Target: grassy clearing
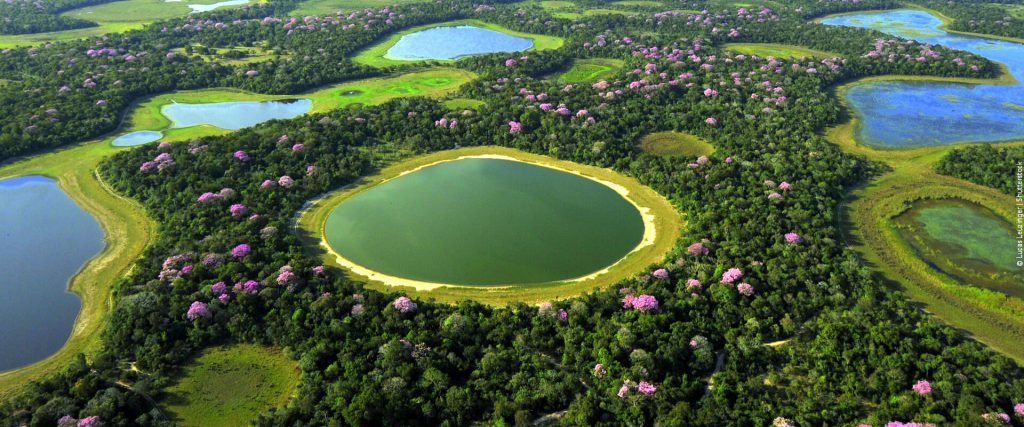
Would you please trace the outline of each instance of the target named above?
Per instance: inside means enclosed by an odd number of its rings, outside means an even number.
[[[205,351],[191,364],[186,367],[178,383],[166,390],[167,395],[163,400],[163,405],[179,424],[185,426],[237,426],[246,425],[260,413],[287,403],[299,382],[299,372],[297,364],[278,350],[254,345],[243,344],[212,348]]]
[[[141,28],[146,24],[142,23],[110,23],[97,26],[72,30],[41,33],[16,35],[4,35],[0,36],[0,48],[8,48],[22,46],[30,46],[48,43],[96,37],[111,33],[119,33]]]
[[[663,3],[657,1],[639,0],[625,0],[621,1],[616,1],[608,4],[615,6],[628,7],[664,7]]]
[[[474,19],[466,19],[432,24],[410,28],[393,34],[382,41],[360,51],[351,59],[355,62],[377,67],[423,62],[422,60],[398,60],[385,57],[388,50],[398,42],[402,36],[435,27],[469,25],[500,32],[519,37],[530,39],[534,45],[526,51],[548,50],[560,48],[564,43],[564,39],[559,37],[526,33],[510,30],[501,26]],[[455,62],[454,60],[430,60],[434,62],[445,63]]]
[[[486,146],[444,151],[402,160],[384,168],[374,175],[365,177],[355,184],[338,190],[313,201],[297,217],[295,231],[303,241],[308,253],[321,257],[328,265],[339,266],[336,257],[326,250],[323,230],[327,218],[337,205],[358,192],[412,169],[441,161],[456,159],[463,156],[488,155],[502,155],[537,164],[572,170],[588,176],[620,185],[628,190],[630,199],[654,216],[655,242],[631,253],[600,275],[586,280],[502,287],[446,286],[431,290],[418,291],[410,287],[391,286],[345,271],[353,279],[365,282],[369,288],[385,291],[400,291],[451,303],[469,299],[498,306],[515,301],[534,303],[569,297],[617,282],[664,260],[665,255],[674,247],[683,223],[679,213],[664,197],[634,180],[610,170],[563,161],[502,147]]]
[[[109,136],[0,165],[0,179],[29,175],[41,175],[53,178],[68,196],[98,220],[104,232],[106,245],[103,251],[84,265],[81,271],[69,280],[69,289],[81,298],[82,306],[69,339],[59,351],[39,362],[17,369],[0,373],[0,401],[19,391],[26,383],[60,370],[79,352],[91,356],[103,346],[100,337],[106,314],[112,306],[111,292],[114,282],[131,272],[131,267],[158,228],[137,202],[119,196],[97,178],[95,171],[101,160],[129,147],[115,147],[110,144],[114,137]],[[442,68],[394,77],[350,82],[324,88],[302,96],[314,99],[313,112],[325,111],[352,103],[377,104],[401,96],[443,96],[476,76],[466,71]],[[145,130],[161,130],[165,136],[160,141],[182,141],[205,136],[224,134],[230,131],[210,126],[166,129],[171,122],[160,113],[160,108],[171,101],[192,103],[279,99],[297,97],[261,95],[226,88],[178,92],[156,96],[137,102],[116,134]],[[340,93],[357,88],[365,92],[359,97],[342,97]]]
[[[469,109],[474,109],[479,108],[486,105],[485,101],[467,98],[457,98],[444,101],[444,105],[448,108],[452,110]]]
[[[561,74],[558,79],[568,83],[583,83],[595,81],[610,76],[623,67],[624,63],[622,60],[602,58],[593,58],[591,59],[580,59],[574,60],[571,68],[567,71]]]
[[[792,58],[808,57],[819,58],[825,58],[842,57],[839,54],[811,49],[792,45],[765,43],[728,43],[723,45],[723,48],[737,53],[749,55],[756,55],[761,57]]]
[[[271,95],[257,94],[229,88],[223,88],[181,91],[163,94],[143,100],[128,116],[127,122],[132,130],[166,130],[176,135],[189,132],[207,134],[214,133],[219,129],[206,125],[180,129],[170,127],[173,123],[160,112],[163,107],[172,103],[203,103],[245,101],[265,101],[302,98],[312,99],[311,113],[323,112],[354,104],[377,105],[399,97],[412,96],[442,97],[457,90],[461,85],[475,78],[475,74],[465,70],[443,67],[391,77],[366,79],[338,84],[297,95]]]
[[[215,62],[226,65],[237,65],[257,63],[272,60],[279,60],[286,59],[291,56],[261,47],[238,46],[229,48],[212,48],[209,53],[202,54],[194,52],[188,56],[198,57],[205,62]],[[170,50],[181,55],[188,55],[185,48],[176,48]],[[197,47],[202,48],[202,45],[194,44],[193,48]]]
[[[33,45],[86,38],[90,38],[112,33],[119,33],[141,28],[146,24],[161,20],[184,16],[192,11],[187,4],[213,4],[222,0],[187,0],[172,2],[164,0],[124,0],[76,9],[64,12],[63,16],[94,22],[99,26],[71,30],[21,35],[8,35],[0,36],[0,48]],[[219,7],[217,10],[243,7],[241,5]],[[252,0],[249,4],[265,1],[263,0]]]
[[[889,172],[851,192],[839,215],[847,232],[847,241],[867,265],[873,268],[884,282],[900,289],[946,323],[965,331],[974,338],[1019,361],[1024,361],[1024,348],[1019,345],[1024,336],[1024,300],[1001,293],[961,283],[931,268],[917,254],[897,229],[896,218],[917,201],[928,199],[960,199],[979,204],[1011,222],[1015,216],[1013,198],[995,190],[934,172],[934,165],[951,150],[968,144],[900,149],[876,148],[856,143],[854,134],[860,120],[852,116],[850,120],[826,131],[826,137],[846,151],[884,163],[891,168]],[[843,94],[850,85],[868,80],[891,79],[911,79],[899,76],[864,80],[838,87],[835,91],[840,100],[845,100]],[[999,80],[969,80],[965,82],[1012,83],[1012,77],[1005,73]],[[1006,143],[1010,145],[1024,145],[1023,141]],[[964,83],[966,79],[944,79]],[[925,78],[911,78],[915,80],[937,80]]]
[[[349,12],[368,8],[377,9],[387,6],[392,6],[427,2],[429,0],[311,0],[300,3],[298,7],[289,14],[292,16],[321,15],[334,14],[338,12]]]
[[[714,147],[702,139],[690,134],[679,132],[661,132],[645,135],[640,141],[639,146],[640,150],[647,153],[665,156],[698,157],[704,155],[709,155],[715,151]]]

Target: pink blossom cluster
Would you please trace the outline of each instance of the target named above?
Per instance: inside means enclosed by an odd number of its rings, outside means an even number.
[[[193,268],[191,264],[189,264],[192,260],[194,255],[191,253],[183,253],[170,256],[164,260],[159,274],[158,279],[162,281],[171,282],[178,278],[191,272]]]
[[[392,302],[393,307],[401,313],[407,313],[416,311],[418,305],[413,301],[407,297],[401,296]]]
[[[659,307],[658,301],[655,296],[645,294],[637,296],[631,294],[625,296],[622,301],[624,308],[628,309],[632,308],[642,312],[656,311]]]
[[[743,282],[743,283],[738,284],[736,288],[738,293],[745,296],[751,296],[754,294],[754,290],[753,286],[748,283]]]
[[[140,172],[149,172],[155,169],[155,170],[162,171],[170,166],[174,165],[174,159],[170,153],[159,153],[153,160],[145,162],[140,166]]]
[[[708,255],[710,251],[708,248],[704,246],[701,242],[696,242],[688,246],[687,250],[690,254],[695,255],[701,256]]]
[[[236,258],[244,257],[251,253],[251,249],[250,245],[244,243],[236,246],[231,250],[231,255]]]
[[[932,392],[932,388],[930,382],[926,380],[920,380],[912,386],[913,391],[919,394],[923,395],[927,395]]]
[[[791,233],[786,233],[784,236],[785,241],[790,244],[797,244],[802,243],[803,239],[800,235],[796,233],[790,232]]]
[[[207,304],[199,301],[194,301],[190,306],[186,314],[188,319],[194,321],[200,319],[207,319],[211,317],[211,313],[210,312]]]
[[[721,283],[730,284],[739,279],[744,276],[743,275],[742,271],[738,268],[730,268],[723,273],[721,279]]]

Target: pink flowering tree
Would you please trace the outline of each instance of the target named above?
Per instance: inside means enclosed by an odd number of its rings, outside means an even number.
[[[406,313],[415,312],[418,307],[416,303],[407,297],[401,296],[393,301],[392,306],[401,313]]]
[[[190,306],[186,314],[188,319],[192,321],[203,319],[207,319],[211,317],[211,313],[210,312],[207,304],[199,301],[194,301]]]
[[[737,268],[730,268],[722,274],[721,283],[730,284],[739,279],[743,277],[743,274],[741,270]]]

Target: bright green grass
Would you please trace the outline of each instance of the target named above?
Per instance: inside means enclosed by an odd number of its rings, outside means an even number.
[[[276,52],[260,47],[237,46],[230,48],[213,48],[213,53],[207,54],[194,53],[190,56],[197,56],[206,62],[217,62],[224,65],[236,65],[256,63],[279,59],[286,59],[291,55],[282,55]],[[237,51],[244,52],[246,56],[242,58],[228,58],[223,56],[232,51]],[[185,48],[177,48],[170,50],[181,55],[187,55]],[[193,47],[199,47],[202,45],[193,45]]]
[[[426,25],[410,28],[392,35],[384,40],[358,52],[352,59],[355,62],[377,67],[412,63],[421,61],[398,60],[385,58],[387,51],[400,40],[402,36],[435,27],[448,26],[470,25],[532,40],[533,46],[526,51],[531,51],[557,49],[564,44],[564,39],[559,37],[518,32],[493,24],[477,20],[467,19]],[[455,62],[452,60],[431,60],[443,63]]]
[[[624,0],[622,1],[617,1],[610,3],[610,5],[626,7],[662,7],[663,3],[655,1],[641,0]]]
[[[356,10],[362,10],[366,8],[377,9],[387,6],[392,6],[426,2],[429,0],[311,0],[300,3],[297,9],[290,12],[290,16],[321,15],[334,14],[338,12],[348,12]]]
[[[701,139],[693,135],[680,132],[660,132],[646,135],[641,140],[639,146],[640,150],[647,153],[665,156],[671,156],[694,157],[711,154],[715,151],[713,146]]]
[[[468,109],[473,109],[481,107],[487,104],[485,101],[467,98],[457,98],[444,101],[444,105],[449,109],[453,110]]]
[[[290,95],[267,95],[251,93],[233,89],[209,89],[182,91],[163,94],[143,100],[128,116],[128,122],[132,130],[167,130],[171,132],[197,132],[205,134],[216,133],[218,128],[206,125],[180,129],[168,129],[171,125],[171,121],[161,113],[162,107],[173,102],[194,104],[199,103],[245,101],[265,101],[285,99],[307,98],[313,101],[310,113],[323,112],[354,104],[377,105],[399,97],[414,96],[441,97],[457,90],[459,86],[475,78],[475,74],[468,71],[452,68],[442,67],[391,77],[367,79],[333,85],[302,94]],[[349,96],[344,92],[358,92]]]
[[[749,55],[756,55],[761,57],[792,58],[808,57],[821,58],[826,58],[839,57],[840,55],[833,53],[790,45],[766,43],[728,43],[723,45],[723,48],[737,53]]]
[[[6,35],[0,36],[0,48],[5,48],[23,46],[38,45],[53,42],[64,41],[95,37],[110,33],[116,33],[125,32],[130,30],[142,28],[145,23],[109,23],[95,27],[91,27],[72,30],[32,34],[14,35]]]
[[[234,345],[208,349],[186,368],[179,382],[168,389],[162,404],[179,424],[185,426],[237,426],[246,425],[260,413],[286,404],[299,382],[299,371],[296,363],[277,350],[253,345]]]
[[[86,7],[69,11],[62,14],[64,16],[105,24],[112,23],[146,23],[188,15],[192,10],[187,4],[213,4],[221,0],[184,0],[176,2],[168,2],[164,0],[125,0]],[[216,10],[220,10],[240,7],[244,5],[223,6]]]
[[[119,33],[141,28],[146,24],[159,20],[183,16],[191,12],[187,4],[212,4],[221,0],[183,0],[179,2],[168,2],[164,0],[124,0],[76,9],[65,12],[61,15],[97,23],[99,26],[71,30],[32,34],[0,36],[0,48],[30,45],[95,37],[111,33]],[[218,10],[242,7],[243,5],[219,7]],[[265,1],[263,0],[251,0],[250,4]]]
[[[572,9],[576,8],[576,4],[570,1],[558,0],[546,0],[540,2],[541,7],[547,10],[559,10]]]
[[[559,76],[559,79],[568,83],[581,83],[590,82],[612,75],[624,65],[623,61],[615,59],[597,58],[591,59],[582,59],[574,60],[571,68]]]
[[[1019,19],[1024,19],[1024,5],[1003,5],[1009,12],[1013,16]]]

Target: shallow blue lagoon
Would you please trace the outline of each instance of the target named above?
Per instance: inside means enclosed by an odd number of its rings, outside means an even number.
[[[104,246],[102,230],[96,220],[78,206],[49,178],[31,176],[0,180],[0,268],[3,274],[0,278],[0,344],[0,371],[5,371],[41,360],[57,351],[65,342],[69,336],[80,307],[79,297],[67,291],[67,284],[85,262],[99,253]]]
[[[955,49],[971,52],[1006,65],[1018,82],[1012,85],[967,84],[943,82],[900,81],[877,81],[853,85],[846,92],[847,99],[861,121],[856,137],[860,141],[870,145],[899,147],[941,145],[959,142],[999,141],[1024,137],[1024,44],[1019,43],[951,34],[939,29],[942,24],[940,19],[924,11],[902,10],[889,12],[838,16],[822,20],[823,24],[870,28],[920,42],[946,46]]]
[[[273,119],[288,119],[304,114],[310,110],[313,101],[307,99],[268,101],[258,102],[252,101],[194,104],[175,103],[163,107],[161,112],[173,122],[173,126],[180,128],[206,124],[230,130],[236,130],[258,124]]]
[[[390,59],[409,60],[454,59],[472,55],[496,52],[516,52],[528,49],[533,45],[532,40],[478,27],[464,25],[454,26],[435,27],[402,36],[399,41],[388,50],[385,57]]]
[[[140,145],[156,141],[162,138],[162,133],[155,131],[137,131],[122,135],[112,141],[112,145],[117,146],[133,146]]]

